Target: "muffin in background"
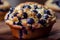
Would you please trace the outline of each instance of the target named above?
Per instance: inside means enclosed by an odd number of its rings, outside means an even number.
[[[10,4],[5,0],[0,0],[0,21],[4,20],[4,18],[5,14],[9,11],[10,7]]]
[[[56,17],[54,13],[50,8],[49,10],[46,6],[45,8],[44,6],[39,4],[35,2],[24,2],[26,3],[22,3],[17,6],[18,7],[12,8],[11,8],[9,12],[6,14],[5,19],[6,24],[9,25],[10,29],[11,27],[12,35],[15,37],[21,39],[28,39],[40,37],[40,38],[45,36],[49,34],[52,28],[52,27],[56,21]]]
[[[45,2],[45,6],[46,6],[51,9],[57,12],[60,12],[60,0],[48,0]]]

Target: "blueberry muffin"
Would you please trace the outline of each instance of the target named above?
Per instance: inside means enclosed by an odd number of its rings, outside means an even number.
[[[48,35],[53,25],[56,21],[56,18],[53,11],[50,9],[48,9],[42,5],[39,4],[35,2],[24,2],[26,3],[22,3],[17,6],[18,7],[12,8],[11,8],[9,12],[6,14],[5,19],[6,24],[9,25],[10,29],[11,27],[12,35],[15,37],[21,39],[29,39],[33,38],[42,37]]]
[[[55,11],[59,11],[60,13],[60,0],[47,0],[45,4],[48,8],[50,8]]]
[[[10,5],[7,1],[3,0],[0,0],[0,21],[2,21],[3,20],[5,15],[8,11],[10,7]]]

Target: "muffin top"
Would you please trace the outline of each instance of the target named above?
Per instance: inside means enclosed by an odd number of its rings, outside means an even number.
[[[44,6],[39,4],[35,2],[25,2],[27,3],[22,3],[18,5],[18,6],[14,8],[10,8],[10,11],[6,14],[5,19],[6,24],[7,22],[13,25],[16,25],[24,27],[30,27],[37,28],[44,27],[48,27],[51,21],[52,23],[55,19],[56,21],[56,18],[53,11],[52,10],[47,8],[48,7],[44,7]]]
[[[10,9],[10,4],[5,0],[0,0],[0,13],[1,11],[5,12],[3,11],[8,11],[9,7]]]

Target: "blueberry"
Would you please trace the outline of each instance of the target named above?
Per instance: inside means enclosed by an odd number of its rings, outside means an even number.
[[[35,15],[39,18],[41,18],[41,14],[37,13],[39,14]]]
[[[27,5],[24,5],[23,8],[27,8],[31,9],[31,6]]]
[[[45,15],[46,14],[51,15],[49,10],[44,10]]]
[[[22,40],[23,32],[22,30],[19,31],[20,35],[20,40]]]
[[[18,13],[15,13],[14,16],[17,16]]]
[[[23,13],[24,18],[27,18],[28,16],[26,12]]]
[[[27,5],[27,8],[31,9],[31,6]]]
[[[28,33],[25,27],[23,25],[22,27],[23,33],[28,34]]]
[[[24,33],[27,34],[28,34],[28,32],[25,28],[24,30]]]
[[[16,24],[22,26],[21,22],[19,22]]]
[[[11,16],[12,19],[14,16]]]
[[[11,14],[13,12],[14,8],[10,8],[9,12],[10,11]]]
[[[46,14],[44,14],[44,18],[47,19],[50,17]]]
[[[37,5],[34,5],[34,9],[37,9],[38,8]]]
[[[34,28],[31,26],[29,26],[30,30],[33,32],[34,32]]]
[[[38,13],[38,11],[37,10],[33,10],[34,13]]]
[[[13,22],[14,25],[18,25],[22,26],[21,22],[16,22],[18,23]]]
[[[20,22],[21,19],[22,18],[17,16],[17,17]]]
[[[26,6],[25,5],[21,8],[25,8]]]
[[[44,20],[40,20],[37,22],[43,25],[47,22]]]
[[[2,0],[0,0],[0,5],[3,4]]]
[[[27,20],[28,25],[29,24],[33,24],[34,23],[34,19],[30,18],[28,19]]]
[[[10,14],[6,15],[9,17]]]

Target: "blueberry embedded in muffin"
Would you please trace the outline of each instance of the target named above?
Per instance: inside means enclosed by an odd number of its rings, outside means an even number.
[[[9,10],[11,14],[14,10],[14,7],[11,7],[13,8],[9,8],[11,9]]]
[[[34,19],[32,18],[28,18],[27,21],[28,24],[33,24],[34,23]]]
[[[11,13],[13,12],[14,8],[10,8],[9,13],[4,17],[6,17],[5,20],[8,20]],[[13,19],[13,16],[12,17]]]
[[[33,10],[33,12],[37,14],[39,12],[37,10]]]
[[[26,12],[24,12],[23,15],[24,18],[27,18],[28,16]]]
[[[48,14],[44,14],[43,18],[44,16],[44,19],[48,19],[49,18]]]
[[[31,9],[31,6],[27,5],[25,5],[21,8],[27,8]]]
[[[39,14],[36,14],[37,18],[41,18],[41,14],[37,13]]]
[[[46,14],[51,15],[50,11],[48,10],[44,10],[45,15]]]
[[[39,20],[38,23],[43,25],[44,27],[46,23],[46,21],[45,20]]]

